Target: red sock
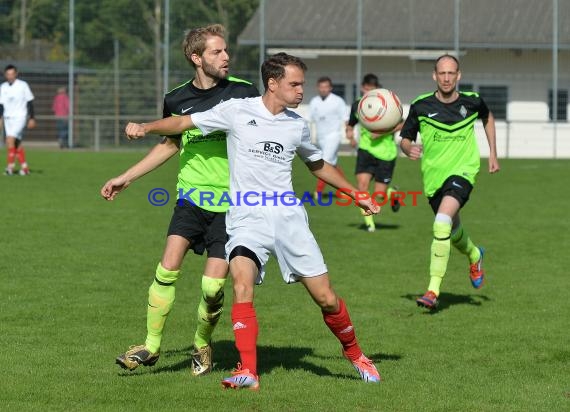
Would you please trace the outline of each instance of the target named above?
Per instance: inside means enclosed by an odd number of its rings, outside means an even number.
[[[16,148],[9,148],[8,151],[7,160],[8,166],[13,165],[15,160],[16,154]]]
[[[16,154],[19,162],[21,166],[25,168],[27,167],[25,155],[25,151],[23,147],[18,147],[20,148],[16,149]]]
[[[318,193],[322,193],[326,185],[326,184],[323,180],[319,179],[318,179],[316,188],[316,192]]]
[[[256,348],[258,333],[258,324],[255,310],[253,306],[253,302],[233,304],[231,314],[235,340],[235,345],[239,352],[242,366],[243,369],[249,369],[250,373],[257,376],[257,355]]]
[[[363,354],[356,339],[355,332],[350,319],[347,309],[343,300],[339,298],[339,311],[336,313],[329,313],[323,312],[323,317],[325,322],[329,328],[342,344],[346,356],[351,360],[356,360]]]

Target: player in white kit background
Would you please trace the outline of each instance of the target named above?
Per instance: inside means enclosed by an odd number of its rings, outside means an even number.
[[[7,80],[0,85],[0,117],[3,121],[7,150],[7,166],[5,170],[5,175],[13,175],[16,157],[18,159],[21,168],[19,172],[20,175],[29,175],[29,169],[25,157],[25,153],[22,143],[23,132],[26,127],[32,130],[36,125],[33,104],[34,97],[27,82],[18,79],[18,72],[16,67],[12,65],[7,65],[4,70],[4,77]]]
[[[279,52],[264,62],[261,69],[265,92],[262,97],[228,100],[205,112],[167,118],[146,124],[129,123],[125,131],[130,138],[142,137],[147,133],[171,135],[197,126],[205,136],[216,130],[226,131],[230,172],[230,191],[233,198],[239,193],[251,192],[248,205],[230,206],[226,221],[229,238],[226,250],[234,285],[234,302],[232,308],[232,319],[234,334],[241,361],[232,376],[221,381],[224,387],[259,389],[259,378],[257,374],[257,345],[258,325],[253,303],[255,283],[263,279],[265,265],[271,253],[277,258],[284,280],[288,283],[300,281],[321,309],[325,323],[341,343],[344,356],[350,361],[365,382],[380,382],[380,376],[373,362],[364,355],[357,342],[354,329],[344,302],[336,294],[330,284],[327,268],[318,245],[309,228],[306,210],[299,205],[287,206],[280,200],[287,196],[294,197],[291,172],[295,152],[299,155],[314,175],[334,187],[350,189],[352,197],[356,190],[334,167],[323,160],[320,150],[310,143],[310,133],[307,121],[289,109],[297,107],[303,98],[304,73],[307,67],[299,58]],[[367,199],[356,202],[367,214],[379,213],[379,207]]]
[[[337,163],[338,159],[338,152],[346,125],[348,121],[348,111],[345,101],[339,96],[333,93],[333,89],[332,80],[328,77],[324,76],[317,79],[317,87],[318,95],[312,98],[309,105],[309,112],[310,120],[314,123],[316,130],[317,144],[322,152],[323,160],[336,167],[339,172],[343,175],[343,171]],[[321,196],[326,184],[322,179],[318,179],[314,197]]]

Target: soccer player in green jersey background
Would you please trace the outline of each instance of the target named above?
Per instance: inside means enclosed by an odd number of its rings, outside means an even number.
[[[208,258],[204,270],[200,303],[198,308],[197,325],[192,356],[192,374],[199,375],[209,372],[212,367],[211,335],[222,313],[224,297],[224,286],[228,271],[228,265],[225,260],[225,244],[227,240],[225,217],[228,204],[219,201],[221,197],[229,192],[229,172],[225,133],[214,133],[205,138],[198,129],[186,130],[182,135],[166,137],[149,152],[146,157],[122,174],[108,181],[101,190],[101,194],[106,200],[111,200],[134,181],[160,166],[170,158],[179,153],[178,193],[183,192],[179,198],[168,230],[166,244],[162,258],[157,267],[154,280],[150,286],[147,313],[147,336],[144,345],[135,345],[116,359],[116,364],[132,371],[140,365],[151,366],[158,361],[164,325],[175,299],[175,283],[180,275],[180,267],[189,248],[201,255],[206,249]],[[224,37],[225,29],[219,24],[191,30],[187,33],[183,45],[185,56],[196,72],[195,77],[166,94],[164,101],[164,117],[190,114],[205,111],[226,100],[233,98],[256,97],[260,94],[251,83],[228,76],[229,58]],[[199,198],[203,192],[213,197],[211,203],[202,205]]]
[[[397,212],[401,206],[397,199],[392,200],[391,195],[394,189],[390,186],[398,153],[397,146],[394,140],[394,132],[400,130],[401,123],[394,130],[384,133],[374,133],[362,127],[359,128],[360,137],[358,143],[357,159],[355,171],[358,189],[362,191],[368,191],[371,180],[375,180],[373,193],[385,193],[390,202],[393,211]],[[352,104],[348,123],[346,127],[346,135],[352,147],[356,147],[357,142],[354,136],[354,128],[358,122],[358,112],[359,98]],[[363,77],[361,89],[362,94],[381,87],[377,76],[373,74],[368,74]],[[374,232],[376,228],[373,215],[363,215],[366,227],[369,232]],[[384,199],[378,199],[381,205]]]
[[[459,212],[468,200],[480,168],[480,155],[474,131],[474,124],[477,119],[482,119],[490,150],[488,164],[489,173],[498,172],[500,168],[497,158],[495,124],[493,116],[485,103],[476,92],[457,92],[457,84],[461,77],[458,60],[450,55],[443,55],[436,60],[432,78],[437,83],[437,91],[418,96],[412,103],[409,114],[401,131],[401,149],[412,160],[421,159],[421,167],[425,193],[436,216],[433,226],[433,239],[431,247],[430,280],[427,292],[416,301],[418,305],[431,309],[436,309],[441,284],[446,271],[450,253],[451,244],[469,259],[470,267],[470,279],[473,287],[478,288],[483,287],[484,273],[482,265],[483,257],[483,249],[475,245],[461,224]],[[414,143],[419,132],[421,136],[422,146]]]

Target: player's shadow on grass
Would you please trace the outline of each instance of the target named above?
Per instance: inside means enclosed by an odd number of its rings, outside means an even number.
[[[485,295],[469,295],[471,294],[463,295],[443,292],[439,294],[437,308],[434,310],[423,312],[426,314],[435,314],[442,311],[447,309],[452,306],[462,304],[466,304],[474,306],[481,306],[485,302],[492,300]],[[416,299],[421,295],[407,294],[400,297],[410,300],[415,303]]]
[[[399,229],[401,225],[397,224],[377,223],[375,223],[375,228],[380,231],[383,230],[392,230]],[[354,228],[355,227],[363,231],[367,231],[367,226],[364,224],[352,223],[347,226],[349,226]]]
[[[355,380],[360,380],[359,375],[350,373],[351,369],[347,369],[347,373],[333,373],[326,368],[312,363],[305,358],[309,357],[324,358],[314,354],[314,349],[307,347],[273,346],[259,345],[257,349],[258,363],[258,373],[265,374],[276,368],[282,368],[288,370],[297,369],[307,371],[316,375]],[[223,340],[213,342],[214,372],[234,369],[239,357],[233,341]],[[184,357],[185,359],[174,364],[153,368],[152,373],[174,372],[191,369],[190,355],[193,347],[187,347],[182,349],[167,350],[161,353],[165,360],[170,356]],[[371,358],[378,361],[387,360],[399,360],[401,355],[376,354]],[[342,363],[348,362],[339,355],[337,360]],[[347,363],[347,368],[351,366]]]

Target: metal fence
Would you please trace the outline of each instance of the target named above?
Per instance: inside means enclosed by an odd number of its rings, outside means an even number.
[[[464,59],[462,87],[480,92],[491,107],[498,120],[497,127],[499,154],[503,157],[537,157],[570,158],[569,100],[570,86],[570,48],[567,41],[568,29],[566,20],[559,20],[560,42],[554,32],[540,34],[553,44],[532,49],[514,48],[505,44],[503,49],[486,50],[481,47],[475,51],[465,49],[461,41],[469,21],[464,13],[487,13],[484,9],[477,10],[476,2],[453,0],[437,0],[438,4],[450,6],[463,5],[454,25],[451,12],[447,24],[453,34],[442,40],[448,46],[439,48],[458,52]],[[147,70],[125,70],[119,59],[105,69],[75,65],[72,80],[74,96],[73,119],[73,147],[97,150],[120,148],[136,148],[152,144],[156,139],[148,139],[144,142],[128,142],[122,135],[127,120],[147,121],[161,116],[157,101],[157,79],[156,72],[151,70],[153,57],[149,57]],[[333,78],[337,92],[343,96],[348,105],[359,91],[357,71],[374,71],[380,74],[382,83],[396,91],[407,106],[415,95],[434,87],[430,75],[432,61],[422,60],[420,52],[426,52],[418,46],[416,58],[398,57],[396,51],[384,46],[383,50],[369,50],[357,59],[352,55],[343,58],[323,57],[319,59],[305,57],[309,67],[305,103],[314,95],[314,83],[319,75],[326,74]],[[26,133],[26,140],[32,144],[57,147],[56,119],[52,111],[52,102],[58,88],[67,86],[70,72],[67,60],[50,61],[50,54],[43,50],[44,44],[40,42],[31,42],[32,51],[27,60],[17,61],[0,60],[0,64],[16,63],[19,67],[21,78],[28,81],[36,97],[35,104],[39,127]],[[536,7],[536,19],[555,21],[554,4],[560,7],[560,15],[569,16],[570,2],[559,0],[536,0],[536,4],[548,4],[548,15],[541,16],[541,8]],[[167,90],[193,77],[193,69],[180,70],[182,64],[175,65],[177,70],[168,70],[168,59],[165,55],[168,84]],[[509,7],[514,1],[497,2],[493,12],[510,16],[513,27],[521,26],[523,13],[514,13]],[[259,71],[256,63],[249,70],[233,74],[257,83],[259,79]],[[185,27],[171,27],[170,43],[179,43],[181,39],[174,39]],[[426,27],[436,24],[437,16],[422,16],[422,22]],[[409,0],[405,3],[417,14],[422,7],[412,7],[426,0]],[[368,0],[363,2],[365,17],[376,3]],[[8,46],[0,44],[5,57],[11,53]],[[505,66],[497,70],[497,59],[504,59]],[[347,8],[355,7],[356,1],[346,0]],[[170,56],[170,62],[181,60],[180,56]],[[265,0],[265,5],[279,0]],[[78,26],[74,29],[78,32],[83,28]],[[368,29],[364,27],[364,40]],[[410,29],[415,29],[410,19]],[[485,145],[481,142],[483,156]],[[559,108],[553,113],[554,105]],[[294,47],[303,48],[298,43]],[[414,41],[419,42],[418,34]]]

